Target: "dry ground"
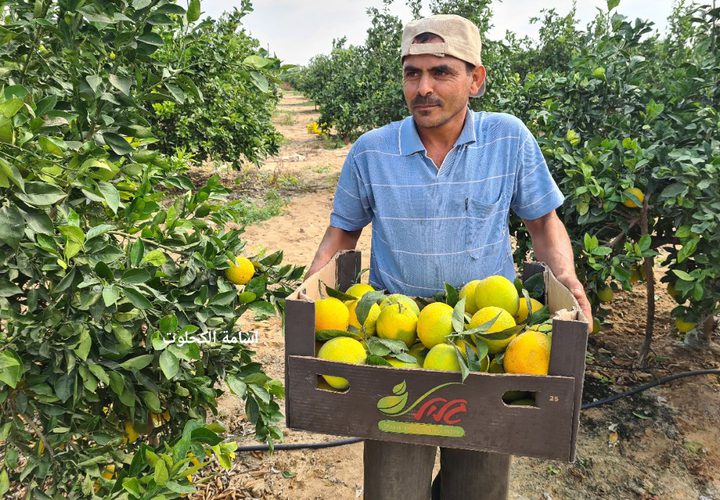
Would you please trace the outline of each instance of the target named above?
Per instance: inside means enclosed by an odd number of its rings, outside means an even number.
[[[577,461],[571,464],[515,457],[511,479],[511,499],[720,499],[720,377],[702,376],[672,382],[627,399],[582,412]],[[349,146],[328,150],[320,139],[307,133],[305,125],[318,116],[313,106],[296,93],[287,92],[274,119],[286,139],[279,156],[266,162],[261,168],[251,167],[239,173],[222,173],[226,181],[238,176],[259,180],[249,192],[238,194],[261,195],[264,183],[277,186],[291,199],[281,215],[247,227],[245,237],[252,248],[283,249],[286,262],[308,266],[328,223],[333,194],[333,188]],[[685,370],[717,367],[720,354],[717,335],[711,351],[697,351],[685,347],[677,334],[671,331],[669,313],[674,304],[663,288],[658,293],[658,315],[654,348],[656,362],[646,371],[632,370],[632,364],[643,337],[645,292],[640,284],[633,291],[617,295],[608,323],[600,334],[590,337],[585,397],[588,402],[630,388],[656,377]],[[319,450],[239,454],[232,471],[219,473],[195,498],[353,499],[362,497],[362,444]],[[258,358],[271,376],[283,379],[283,336],[278,319],[260,325],[248,324],[259,332]],[[241,445],[254,443],[251,426],[245,421],[242,403],[228,394],[221,400],[219,417],[238,438]],[[334,437],[286,429],[284,442],[313,442],[330,440]],[[358,244],[365,260],[369,255],[369,227]]]

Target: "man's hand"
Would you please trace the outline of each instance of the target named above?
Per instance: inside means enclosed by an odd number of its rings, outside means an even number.
[[[590,303],[587,297],[583,286],[574,274],[571,276],[556,276],[559,281],[568,288],[576,299],[580,308],[588,322],[588,333],[592,333],[593,324],[592,311]]]
[[[329,226],[310,266],[305,276],[306,278],[317,272],[321,268],[330,261],[337,251],[342,250],[350,250],[355,249],[358,240],[363,230],[352,231],[352,232]]]
[[[553,272],[559,281],[567,287],[576,299],[588,322],[588,333],[592,332],[593,324],[591,307],[582,285],[577,278],[575,271],[574,259],[571,242],[564,225],[557,216],[555,210],[537,219],[531,220],[522,219],[530,234],[533,245],[533,250],[538,261],[545,262]]]

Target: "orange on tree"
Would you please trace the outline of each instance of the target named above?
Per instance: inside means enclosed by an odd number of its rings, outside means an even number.
[[[503,309],[513,316],[517,313],[519,306],[519,294],[513,282],[501,275],[493,275],[479,281],[475,288],[475,303],[478,310],[490,306],[499,307]]]
[[[451,371],[460,371],[460,366],[454,346],[447,343],[441,343],[432,347],[428,353],[423,364],[424,369]]]
[[[494,319],[494,323],[487,329],[485,333],[496,333],[516,326],[515,320],[509,312],[499,307],[493,306],[488,306],[480,309],[474,314],[467,329],[478,327]],[[489,352],[493,354],[500,352],[511,342],[515,335],[505,339],[497,340],[483,339],[484,342],[487,343]]]
[[[518,374],[541,375],[547,375],[549,367],[551,340],[550,336],[542,332],[531,330],[527,330],[512,340],[505,351],[503,358],[503,366],[506,373]]]
[[[623,205],[629,208],[638,208],[639,206],[631,199],[626,195],[629,193],[633,195],[642,203],[644,200],[644,195],[643,191],[638,188],[635,187],[628,189],[623,192]]]
[[[688,321],[684,318],[675,318],[675,327],[679,333],[686,333],[692,330],[697,326],[697,322]]]
[[[315,327],[316,331],[325,330],[347,330],[349,324],[350,314],[346,305],[339,299],[332,297],[318,300],[314,302],[315,310]]]
[[[367,358],[367,354],[362,343],[350,337],[337,337],[327,341],[318,352],[318,358],[328,360],[356,364],[364,364]],[[350,386],[348,380],[342,377],[326,375],[322,375],[326,382],[332,387],[336,389],[345,389]]]
[[[244,285],[251,280],[255,272],[255,268],[252,262],[247,258],[243,256],[236,256],[235,261],[229,261],[229,267],[225,272],[228,279],[235,284],[240,285]]]
[[[375,323],[375,330],[378,337],[394,340],[401,340],[409,347],[415,342],[418,319],[413,311],[399,303],[393,303],[382,309]]]
[[[600,302],[604,303],[608,303],[612,301],[614,297],[614,293],[612,289],[609,285],[605,285],[597,291],[597,295]]]
[[[452,324],[453,308],[448,304],[441,302],[435,302],[428,305],[421,310],[417,322],[417,334],[419,339],[426,347],[431,348],[436,345],[445,342],[446,338],[452,331]]]

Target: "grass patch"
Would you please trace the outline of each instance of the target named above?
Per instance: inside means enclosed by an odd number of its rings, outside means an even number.
[[[277,112],[275,119],[276,123],[280,125],[289,126],[295,125],[297,122],[297,118],[294,113],[288,111],[284,112]]]
[[[243,225],[247,225],[263,221],[282,214],[282,210],[287,204],[288,200],[281,196],[276,190],[272,189],[266,193],[263,200],[237,200],[240,207],[240,216],[238,223]]]

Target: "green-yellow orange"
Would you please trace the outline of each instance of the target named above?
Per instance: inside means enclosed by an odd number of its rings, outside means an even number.
[[[397,340],[402,340],[409,347],[415,342],[416,338],[417,317],[414,312],[407,308],[395,303],[382,308],[375,324],[375,330],[377,335],[382,338]]]
[[[376,322],[381,312],[380,308],[377,304],[373,304],[370,309],[363,325],[366,331],[370,335],[374,335],[376,328]],[[357,317],[356,310],[358,303],[357,299],[356,301],[348,301],[345,303],[349,311],[349,325],[361,330],[361,326]]]
[[[336,337],[326,342],[320,349],[317,357],[325,360],[342,362],[356,364],[364,364],[367,358],[367,354],[362,344],[358,341],[349,337]],[[339,389],[345,389],[349,386],[349,382],[344,378],[335,376],[323,375],[323,377],[332,388]]]
[[[465,309],[466,313],[473,315],[478,309],[475,298],[475,293],[476,287],[480,280],[472,280],[463,286],[459,294],[459,299],[466,299],[465,305]]]
[[[494,323],[487,329],[485,333],[496,333],[516,326],[516,323],[511,314],[504,309],[496,306],[490,306],[482,308],[475,313],[472,318],[469,325],[469,329],[480,326],[496,318]],[[496,340],[483,339],[488,345],[489,352],[493,354],[500,352],[511,342],[515,335],[507,338],[508,339]]]
[[[394,304],[400,304],[404,307],[409,309],[417,316],[419,315],[420,309],[416,302],[411,298],[405,295],[399,294],[391,294],[384,298],[380,303],[380,308],[383,309],[389,305]]]
[[[696,322],[687,321],[682,318],[675,318],[675,326],[679,333],[687,333],[693,329],[697,326]]]
[[[445,337],[452,332],[452,323],[453,309],[450,305],[440,302],[436,302],[428,305],[421,310],[417,323],[417,334],[419,339],[426,347],[431,348],[436,345],[445,342]]]
[[[252,262],[247,258],[243,256],[236,256],[235,261],[229,261],[229,266],[225,272],[227,278],[235,284],[244,285],[250,281],[255,272],[255,268]]]
[[[417,362],[410,363],[399,360],[393,357],[387,357],[385,358],[393,367],[411,369],[416,369],[421,367]]]
[[[362,296],[369,292],[374,291],[374,289],[371,285],[362,283],[357,283],[349,287],[345,292],[347,294],[355,297],[358,299],[362,298]]]
[[[475,303],[478,309],[480,309],[491,306],[499,307],[505,310],[513,317],[517,312],[519,307],[519,294],[513,282],[501,275],[493,275],[481,280],[475,287]]]
[[[606,285],[597,291],[597,295],[601,303],[608,303],[612,301],[614,297],[614,292],[610,286]]]
[[[417,361],[417,363],[421,366],[423,365],[425,358],[427,354],[428,350],[421,342],[417,342],[411,346],[409,350],[409,354],[413,356]]]
[[[527,301],[524,297],[520,297],[519,302],[519,306],[517,314],[515,316],[517,323],[521,323],[525,321],[528,317],[528,312]],[[533,298],[530,298],[531,306],[533,314],[537,312],[544,307],[542,303],[537,300]]]
[[[331,297],[315,301],[315,327],[316,331],[325,330],[347,330],[349,323],[349,311],[346,305],[339,299]]]
[[[426,357],[423,366],[424,369],[451,371],[460,371],[460,367],[455,350],[455,346],[445,343],[435,345],[431,348]]]

